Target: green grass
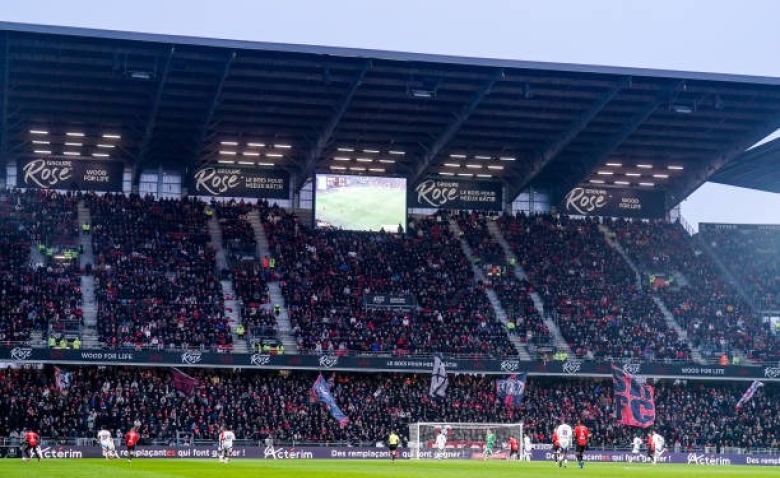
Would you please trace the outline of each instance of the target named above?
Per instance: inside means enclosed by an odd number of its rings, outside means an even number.
[[[393,189],[367,187],[355,188],[333,189],[326,192],[318,192],[316,199],[316,218],[327,222],[336,227],[341,226],[345,229],[352,230],[368,230],[379,231],[383,225],[387,232],[396,232],[399,223],[404,224],[406,203],[405,192]]]
[[[221,464],[215,459],[138,459],[129,464],[124,460],[108,461],[101,459],[61,460],[54,459],[25,463],[18,459],[0,459],[0,476],[12,478],[186,478],[283,477],[288,478],[467,478],[478,476],[493,478],[518,478],[553,477],[570,475],[580,477],[650,477],[655,478],[678,477],[780,477],[777,467],[715,466],[624,464],[588,463],[583,470],[571,464],[568,469],[559,469],[549,462],[522,463],[499,461],[490,462],[457,460],[447,461],[398,461],[394,463],[384,460],[256,460],[236,458],[228,464]]]

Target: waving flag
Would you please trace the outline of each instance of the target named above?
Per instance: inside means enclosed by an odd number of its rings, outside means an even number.
[[[503,401],[507,408],[516,407],[520,405],[523,399],[526,385],[526,373],[510,375],[507,379],[501,379],[496,381],[496,389],[497,397]]]
[[[174,388],[178,391],[186,395],[191,394],[194,389],[202,387],[199,380],[183,372],[177,368],[172,368],[171,372],[174,382]]]
[[[444,363],[439,356],[435,356],[429,393],[430,397],[438,397],[443,398],[446,396],[446,392],[448,385],[448,380]]]
[[[652,426],[655,419],[654,391],[652,386],[634,377],[623,370],[613,366],[614,403],[617,423],[620,424],[645,428]]]
[[[63,370],[56,366],[54,367],[55,373],[55,383],[57,388],[60,393],[64,393],[70,388],[71,380],[71,372]]]
[[[736,405],[736,410],[740,410],[745,403],[752,399],[756,392],[760,387],[764,385],[761,381],[755,380],[746,391],[740,399]]]
[[[336,403],[335,399],[331,392],[328,384],[321,374],[319,374],[312,387],[312,392],[316,399],[326,405],[332,417],[337,420],[342,428],[346,426],[350,419],[342,412]]]

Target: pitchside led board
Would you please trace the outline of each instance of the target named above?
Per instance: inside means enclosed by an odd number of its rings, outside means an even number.
[[[57,189],[87,191],[122,192],[124,165],[121,161],[85,159],[78,160],[59,158],[44,159],[40,158],[17,162],[17,187],[24,188]]]
[[[397,177],[348,175],[317,173],[314,179],[314,219],[316,227],[364,231],[378,231],[382,229],[388,232],[396,232],[399,225],[406,226],[406,196],[407,182],[405,178]]]
[[[285,171],[277,169],[268,169],[229,167],[213,167],[209,166],[196,169],[191,178],[190,193],[199,196],[262,198],[286,200],[290,199],[290,175]]]
[[[581,185],[571,190],[565,197],[560,207],[561,212],[571,215],[643,218],[648,219],[661,218],[665,217],[665,197],[662,191],[596,187]]]
[[[410,208],[426,208],[457,209],[491,211],[503,211],[503,191],[501,183],[493,181],[475,181],[456,179],[442,179],[426,178],[409,191],[408,200]]]

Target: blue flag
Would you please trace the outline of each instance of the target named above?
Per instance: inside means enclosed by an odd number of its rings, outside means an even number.
[[[335,399],[331,392],[328,384],[321,374],[319,374],[312,387],[312,392],[318,400],[326,405],[332,417],[337,420],[342,428],[346,426],[349,421],[349,419],[340,409],[336,403]]]
[[[516,407],[520,405],[523,399],[527,380],[526,373],[510,375],[507,379],[501,379],[496,381],[496,389],[497,397],[504,402],[507,408]]]

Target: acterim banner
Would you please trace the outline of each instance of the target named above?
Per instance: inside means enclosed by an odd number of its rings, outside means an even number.
[[[571,190],[560,205],[560,211],[568,215],[618,217],[656,219],[665,217],[665,194],[661,191],[624,188],[610,188],[581,185]]]
[[[190,178],[189,193],[196,196],[261,198],[290,200],[290,174],[283,170],[270,168],[255,168],[206,166],[195,170]]]
[[[17,162],[17,188],[28,188],[85,191],[122,192],[124,164],[119,161],[105,160],[56,158],[47,159],[40,158],[21,161]]]
[[[314,447],[269,446],[265,447],[235,447],[231,456],[235,460],[248,459],[287,460],[342,459],[390,460],[389,450],[385,448],[351,447]],[[720,454],[696,452],[665,452],[658,461],[660,467],[666,464],[685,464],[695,466],[725,467],[736,466],[761,466],[780,467],[780,456],[755,454]],[[158,446],[142,447],[136,448],[136,459],[185,459],[200,458],[217,460],[217,451],[215,446],[197,446],[167,447]],[[43,459],[68,459],[102,458],[100,446],[76,446],[58,445],[56,446],[42,446]],[[589,450],[584,453],[584,462],[645,464],[652,467],[646,453],[635,454],[624,451],[601,451]],[[447,448],[442,458],[452,460],[483,460],[484,456],[481,450]],[[8,446],[0,446],[0,458],[20,459],[19,447]],[[553,452],[549,450],[533,450],[532,461],[553,461]],[[437,458],[436,449],[426,448],[419,451],[420,459],[433,459]],[[492,460],[506,460],[507,451],[502,449],[492,455]],[[410,459],[413,453],[407,448],[401,448],[399,459]],[[127,450],[123,447],[117,447],[120,458],[127,458]],[[568,458],[571,463],[576,463],[576,458],[572,452]]]

